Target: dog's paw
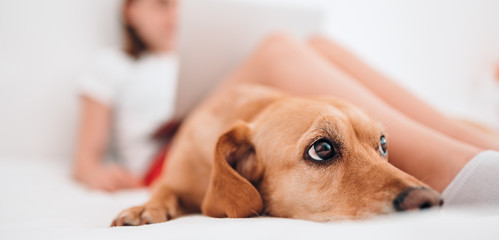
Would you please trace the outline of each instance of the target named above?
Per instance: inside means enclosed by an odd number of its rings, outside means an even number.
[[[176,217],[179,216],[179,209],[175,206],[170,206],[162,204],[158,205],[145,204],[145,205],[130,208],[123,211],[114,219],[111,225],[112,227],[117,226],[138,226],[148,224],[164,222]]]

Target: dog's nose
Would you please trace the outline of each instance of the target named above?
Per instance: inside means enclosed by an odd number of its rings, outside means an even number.
[[[393,201],[394,207],[397,211],[404,211],[414,209],[423,209],[430,208],[436,206],[440,206],[444,203],[442,199],[438,193],[430,189],[424,187],[420,187],[416,188],[412,187],[407,189],[398,195]]]

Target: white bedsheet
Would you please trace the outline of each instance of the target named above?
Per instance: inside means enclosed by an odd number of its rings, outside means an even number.
[[[350,239],[499,239],[499,209],[447,209],[388,216],[364,221],[352,221],[328,223],[316,223],[307,221],[266,217],[243,219],[218,219],[195,215],[180,218],[165,223],[136,227],[127,227],[109,228],[108,226],[115,215],[124,208],[144,202],[149,197],[146,190],[127,191],[111,194],[88,190],[73,181],[70,176],[67,166],[56,161],[38,161],[0,158],[0,239],[179,239],[311,239],[315,238]]]

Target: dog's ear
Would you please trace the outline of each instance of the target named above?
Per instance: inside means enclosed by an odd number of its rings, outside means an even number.
[[[209,185],[201,207],[203,214],[214,217],[247,217],[259,214],[262,210],[263,206],[262,198],[257,190],[250,181],[257,182],[261,175],[261,166],[257,161],[254,147],[250,140],[250,129],[246,123],[241,122],[237,124],[229,131],[219,137],[215,151],[215,157]]]

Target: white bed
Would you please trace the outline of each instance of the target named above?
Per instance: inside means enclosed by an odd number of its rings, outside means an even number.
[[[326,223],[317,223],[299,220],[265,217],[242,219],[218,219],[195,215],[180,218],[165,223],[136,227],[108,227],[114,216],[122,209],[147,200],[148,194],[147,190],[125,191],[111,194],[102,192],[90,191],[73,181],[68,170],[68,166],[60,161],[4,158],[0,163],[0,239],[179,239],[311,239],[315,238],[356,239],[499,239],[499,209],[476,210],[450,209],[392,215],[364,221],[357,221]]]

